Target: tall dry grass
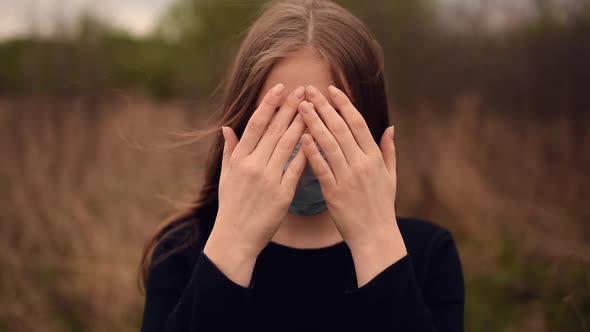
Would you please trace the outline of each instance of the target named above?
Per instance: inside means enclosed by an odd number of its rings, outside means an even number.
[[[166,130],[185,130],[204,127],[208,122],[208,108],[204,105],[178,101],[162,104],[138,97],[103,100],[82,99],[12,98],[0,100],[0,209],[0,331],[60,331],[64,330],[115,331],[136,330],[140,322],[143,298],[138,289],[136,272],[142,245],[151,231],[173,209],[173,200],[189,200],[198,190],[209,141],[173,149],[158,148],[160,143],[171,142]],[[392,115],[396,128],[399,179],[398,214],[427,218],[452,229],[458,242],[468,285],[467,326],[473,328],[486,325],[486,312],[502,306],[525,306],[522,316],[514,317],[507,312],[501,329],[511,331],[548,331],[556,327],[572,327],[587,330],[590,296],[590,230],[587,226],[590,209],[588,205],[590,181],[590,133],[580,130],[576,119],[556,117],[552,120],[519,119],[513,116],[484,111],[476,97],[463,97],[447,113],[427,104],[412,112],[397,112]],[[496,303],[485,297],[491,293],[502,294]],[[540,278],[532,271],[544,270]]]

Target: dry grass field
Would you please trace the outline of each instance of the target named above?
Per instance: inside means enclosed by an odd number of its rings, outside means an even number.
[[[180,139],[173,132],[206,128],[210,112],[206,104],[178,101],[162,103],[130,96],[110,100],[38,98],[0,98],[0,322],[0,331],[136,331],[141,321],[143,297],[138,288],[137,269],[142,246],[148,235],[177,205],[192,198],[201,183],[201,166],[207,157],[208,140],[171,149],[165,146]],[[443,112],[427,104],[408,112],[393,113],[397,139],[399,184],[397,210],[399,215],[423,217],[451,228],[459,245],[467,284],[466,331],[590,331],[590,318],[590,131],[580,129],[579,120],[561,116],[541,120],[484,111],[476,97],[459,98],[450,111]]]

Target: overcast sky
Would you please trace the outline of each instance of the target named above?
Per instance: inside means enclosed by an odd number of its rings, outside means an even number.
[[[116,25],[124,28],[135,34],[141,35],[150,31],[159,16],[173,0],[43,0],[0,0],[0,38],[5,38],[30,31],[49,31],[56,21],[70,21],[82,12],[88,10],[106,19]]]
[[[117,26],[125,29],[136,35],[142,35],[147,33],[151,30],[162,13],[174,0],[32,0],[0,0],[0,40],[32,31],[50,34],[56,22],[71,22],[80,12],[88,10]],[[435,0],[441,4],[440,9],[441,14],[450,22],[456,21],[457,15],[481,12],[486,13],[486,22],[492,29],[496,26],[501,26],[512,19],[522,17],[530,14],[530,5],[533,0]],[[564,4],[579,2],[579,0],[548,0]]]

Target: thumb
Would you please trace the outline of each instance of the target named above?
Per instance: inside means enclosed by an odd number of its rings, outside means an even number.
[[[394,125],[386,129],[382,137],[380,144],[380,148],[387,168],[389,172],[392,176],[396,176],[396,158],[395,154],[394,133]]]
[[[226,169],[229,164],[230,159],[233,152],[238,142],[238,138],[234,132],[231,128],[226,126],[222,126],[222,133],[224,140],[223,154],[222,161],[222,173]]]

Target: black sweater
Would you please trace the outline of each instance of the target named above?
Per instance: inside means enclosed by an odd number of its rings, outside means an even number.
[[[313,330],[336,331],[463,331],[464,295],[464,283],[460,259],[451,233],[446,229],[429,222],[415,219],[398,218],[398,224],[407,249],[408,255],[388,267],[361,288],[357,287],[355,271],[350,249],[345,242],[322,248],[297,249],[270,242],[257,258],[250,286],[246,288],[226,277],[202,251],[207,238],[200,239],[195,247],[171,256],[150,269],[147,285],[142,331],[258,331]],[[158,245],[154,253],[154,258],[178,244],[174,237]]]

